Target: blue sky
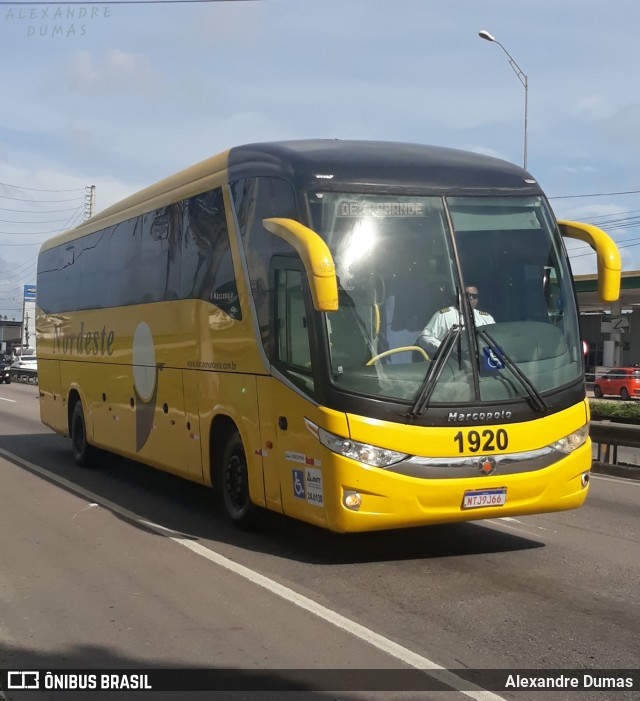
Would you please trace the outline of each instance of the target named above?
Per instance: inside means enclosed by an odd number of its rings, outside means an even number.
[[[603,226],[620,243],[624,270],[640,269],[640,225],[634,226],[640,203],[640,119],[640,3],[635,0],[457,0],[242,0],[234,2],[155,4],[0,4],[0,314],[21,318],[23,285],[34,283],[38,244],[82,215],[83,187],[95,184],[97,211],[169,174],[234,145],[256,141],[314,137],[394,140],[442,145],[487,153],[521,164],[523,159],[524,90],[500,46],[478,38],[478,30],[487,29],[503,44],[529,78],[528,170],[541,182],[558,217],[579,219]],[[595,257],[581,244],[568,242],[575,274],[595,272]]]

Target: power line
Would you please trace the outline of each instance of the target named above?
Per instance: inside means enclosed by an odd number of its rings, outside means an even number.
[[[620,212],[603,215],[599,215],[591,218],[593,220],[599,220],[604,219],[613,218],[624,215],[633,214],[640,211],[640,210],[625,210]]]
[[[624,249],[633,247],[640,246],[640,239],[633,239],[630,241],[638,241],[638,243],[629,243],[622,245],[616,244],[618,249]],[[584,257],[588,255],[595,255],[597,253],[590,248],[584,253],[582,253],[575,255],[569,257],[574,258]],[[573,250],[581,250],[579,249],[570,249]],[[589,246],[586,243],[585,246]],[[569,249],[567,253],[570,253]]]
[[[59,213],[63,212],[76,211],[77,207],[72,207],[63,209],[47,210],[37,210],[37,212],[33,212],[33,210],[25,210],[10,208],[6,208],[0,207],[0,211],[10,212],[25,213],[36,213],[40,214]]]
[[[35,236],[59,233],[62,229],[59,228],[51,230],[36,232],[14,232],[0,231],[0,235],[11,236]],[[29,222],[24,222],[25,224],[29,224]]]
[[[34,200],[27,198],[23,198],[13,197],[5,195],[0,195],[0,199],[7,199],[17,201],[31,202],[35,204],[41,203],[62,202],[70,202],[77,201],[78,198],[63,199],[43,200]]]
[[[12,275],[5,277],[5,281],[0,282],[0,287],[4,287],[15,286],[17,280],[22,279],[26,274],[31,275],[37,268],[37,255],[27,261],[11,271]]]
[[[633,191],[610,192],[600,193],[596,193],[577,195],[551,196],[546,199],[552,200],[559,199],[572,199],[579,198],[596,197],[613,196],[635,194],[640,194],[640,190]]]
[[[34,241],[36,242],[24,243],[0,243],[1,248],[2,247],[17,247],[36,246],[40,246],[45,241]]]
[[[93,187],[88,187],[69,189],[50,189],[19,186],[0,182],[0,202],[10,201],[24,202],[27,207],[3,207],[2,211],[11,212],[16,219],[0,219],[0,224],[15,224],[14,229],[24,229],[20,231],[0,231],[0,251],[5,251],[16,246],[31,246],[30,252],[21,256],[22,262],[16,265],[6,264],[6,269],[1,271],[0,294],[0,308],[3,313],[18,317],[25,308],[13,306],[22,298],[22,287],[26,284],[32,284],[37,276],[38,251],[33,254],[33,248],[39,248],[48,236],[70,228],[82,221],[93,192]],[[52,209],[42,205],[51,202],[57,203],[66,202],[74,203],[74,207],[60,208],[56,207]],[[61,213],[64,217],[56,219],[42,217],[52,213]],[[55,229],[32,231],[44,225],[57,226]],[[20,237],[21,241],[14,243],[6,243],[6,238]],[[78,193],[75,198],[64,197],[69,193]],[[42,197],[35,193],[49,193]]]
[[[58,233],[62,230],[70,228],[71,224],[79,219],[80,215],[84,213],[85,202],[74,210],[73,209],[73,214],[63,219],[43,221],[40,222],[36,221],[9,222],[9,220],[0,220],[2,222],[23,224],[29,226],[35,224],[44,223],[42,224],[50,223],[65,222],[64,226],[51,230],[35,232],[16,232],[0,231],[0,235],[13,236],[29,236],[53,234]]]
[[[45,189],[33,188],[22,186],[18,186],[10,184],[0,182],[0,186],[9,187],[16,189],[40,192],[84,192],[86,188],[60,189]],[[21,3],[6,3],[9,4],[23,4]],[[23,3],[31,5],[36,3]]]
[[[35,224],[52,224],[67,221],[67,217],[62,219],[46,220],[28,221],[28,222],[17,220],[8,220],[0,219],[0,222],[5,223],[28,224],[30,225]]]
[[[0,292],[1,296],[6,299],[8,295],[11,295],[12,291],[18,288],[26,278],[34,279],[37,268],[37,264],[30,264],[32,265],[22,271],[19,276],[17,275],[9,282],[5,283],[5,287]]]

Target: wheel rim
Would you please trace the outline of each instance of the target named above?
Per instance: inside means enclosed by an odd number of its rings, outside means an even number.
[[[229,458],[225,470],[225,500],[231,512],[239,514],[246,508],[248,497],[248,481],[246,463],[242,450],[236,449]]]

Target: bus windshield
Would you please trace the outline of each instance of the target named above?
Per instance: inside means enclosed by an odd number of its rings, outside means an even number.
[[[334,257],[339,285],[339,311],[324,314],[333,384],[339,389],[370,396],[414,402],[427,385],[429,404],[528,399],[539,396],[579,380],[582,370],[576,304],[566,255],[550,209],[542,196],[515,197],[382,195],[341,192],[314,192],[308,196],[313,228],[326,240]]]

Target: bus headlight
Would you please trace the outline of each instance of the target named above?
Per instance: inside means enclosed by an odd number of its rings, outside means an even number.
[[[383,468],[401,461],[407,458],[407,454],[344,438],[331,433],[319,427],[318,432],[319,442],[333,452],[366,464],[371,466]]]
[[[589,425],[587,424],[574,432],[551,444],[551,448],[566,454],[568,454],[580,447],[585,443],[589,435]]]

